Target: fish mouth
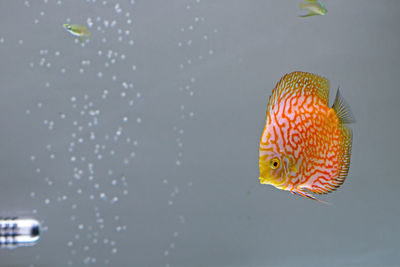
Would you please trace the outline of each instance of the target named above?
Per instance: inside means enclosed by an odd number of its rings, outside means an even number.
[[[260,184],[264,184],[271,185],[277,188],[281,189],[285,188],[286,183],[287,181],[286,177],[282,177],[278,179],[273,179],[266,177],[264,177],[260,176],[259,178]]]
[[[269,183],[266,178],[260,176],[259,179],[261,184],[269,184]]]

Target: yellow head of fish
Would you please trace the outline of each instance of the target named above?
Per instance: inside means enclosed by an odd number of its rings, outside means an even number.
[[[296,172],[297,168],[292,164],[290,159],[287,156],[278,154],[278,153],[264,151],[260,151],[259,163],[260,175],[259,179],[261,184],[269,184],[274,186],[280,189],[285,190],[287,186],[289,176],[291,172]]]

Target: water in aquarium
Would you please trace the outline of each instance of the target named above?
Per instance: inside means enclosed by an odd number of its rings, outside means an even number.
[[[232,0],[5,0],[0,2],[0,133],[0,266],[196,266],[397,266],[400,262],[400,208],[398,156],[399,152],[400,94],[399,81],[400,72],[399,1],[298,0],[294,1]]]

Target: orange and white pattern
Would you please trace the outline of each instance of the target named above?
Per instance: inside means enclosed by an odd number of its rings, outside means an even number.
[[[347,175],[350,163],[350,158],[352,139],[352,131],[345,125],[354,121],[348,108],[338,92],[335,103],[331,109],[328,105],[329,89],[329,80],[314,74],[302,72],[294,72],[284,76],[275,87],[269,100],[267,111],[265,127],[261,138],[259,155],[260,179],[261,184],[270,184],[281,189],[316,200],[318,200],[304,189],[319,194],[323,194],[333,191],[343,183]]]

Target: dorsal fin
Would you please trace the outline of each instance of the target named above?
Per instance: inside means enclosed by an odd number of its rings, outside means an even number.
[[[311,73],[297,71],[285,75],[277,84],[274,89],[269,99],[268,107],[270,107],[280,101],[280,100],[292,95],[316,95],[319,97],[328,105],[329,91],[330,84],[328,79]]]

